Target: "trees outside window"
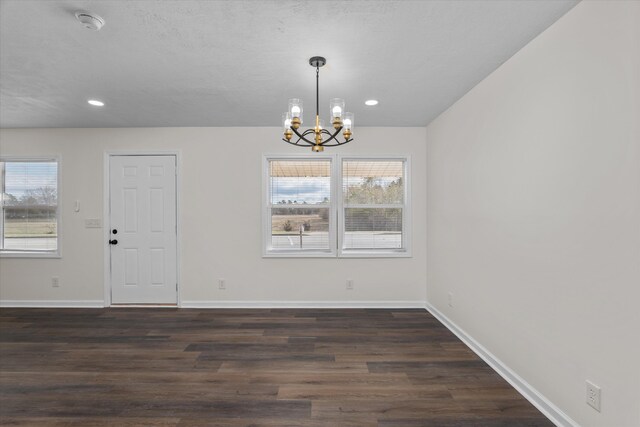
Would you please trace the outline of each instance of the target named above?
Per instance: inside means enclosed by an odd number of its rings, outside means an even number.
[[[380,253],[388,250],[401,251],[406,248],[404,240],[405,186],[405,159],[362,159],[343,159],[342,164],[342,180],[343,206],[341,226],[342,248],[343,252],[371,251]]]

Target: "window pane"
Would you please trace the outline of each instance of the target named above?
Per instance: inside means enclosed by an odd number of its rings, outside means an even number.
[[[5,162],[4,167],[3,222],[4,220],[3,248],[9,250],[42,251],[57,251],[57,162],[24,162]]]
[[[271,209],[271,245],[273,249],[318,249],[329,250],[329,215],[330,211],[328,207],[275,207]]]
[[[343,243],[344,249],[399,249],[403,248],[402,235],[402,208],[345,208],[345,231]]]
[[[271,204],[276,205],[308,205],[327,204],[330,200],[331,179],[330,175],[331,165],[330,161],[294,161],[272,160],[270,164],[270,182]]]
[[[404,161],[343,161],[343,190],[345,203],[352,204],[399,204],[403,203],[404,193]]]

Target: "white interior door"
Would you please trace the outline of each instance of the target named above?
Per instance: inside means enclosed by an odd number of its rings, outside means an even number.
[[[125,155],[110,157],[110,224],[111,300],[113,304],[177,304],[177,239],[176,216],[176,155],[149,156]]]

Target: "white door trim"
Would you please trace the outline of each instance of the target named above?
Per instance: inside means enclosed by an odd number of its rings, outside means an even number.
[[[109,196],[110,192],[110,158],[113,156],[153,156],[172,155],[176,157],[176,223],[177,227],[176,246],[177,299],[177,306],[181,308],[181,194],[181,183],[182,161],[181,150],[105,150],[103,160],[103,263],[104,275],[103,279],[104,291],[104,307],[111,307],[111,283],[110,252],[108,249],[108,241],[110,238],[110,230],[108,226],[110,223],[110,200]]]

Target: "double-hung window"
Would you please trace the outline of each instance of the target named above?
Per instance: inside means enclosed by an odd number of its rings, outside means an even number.
[[[58,199],[58,160],[54,158],[24,159],[0,158],[0,187],[3,195],[0,201],[2,212],[0,220],[0,253],[4,256],[57,256],[59,252],[58,231],[59,222]]]
[[[322,257],[381,257],[410,256],[410,245],[408,197],[408,161],[406,157],[375,158],[331,155],[293,157],[281,156],[266,156],[264,163],[265,194],[263,200],[264,255],[291,257],[303,256]]]

